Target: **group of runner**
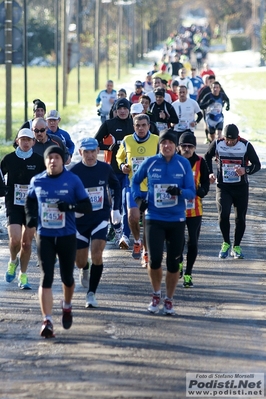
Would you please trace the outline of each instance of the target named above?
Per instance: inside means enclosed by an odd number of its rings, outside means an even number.
[[[189,94],[189,78],[182,76],[178,83],[176,93],[168,87],[163,78],[167,70],[163,62],[159,72],[155,70],[148,73],[151,89],[144,93],[144,87],[149,87],[146,82],[136,81],[135,92],[130,93],[131,104],[125,99],[126,93],[123,88],[123,99],[114,100],[111,107],[117,109],[118,114],[110,120],[105,121],[95,136],[102,149],[112,154],[110,161],[114,163],[126,195],[121,194],[123,209],[127,209],[129,222],[134,240],[132,256],[137,259],[142,248],[142,265],[147,267],[153,290],[152,301],[147,309],[152,313],[158,313],[161,296],[161,291],[163,244],[166,239],[167,246],[167,258],[166,293],[163,310],[164,314],[173,314],[173,294],[180,275],[184,277],[183,287],[193,287],[192,276],[192,269],[196,259],[198,250],[198,241],[202,217],[202,199],[209,192],[209,184],[216,181],[212,167],[212,159],[215,158],[217,163],[217,194],[216,198],[219,217],[219,225],[224,239],[218,256],[223,259],[230,255],[237,259],[245,258],[240,245],[245,229],[245,222],[248,203],[248,175],[257,172],[260,168],[260,162],[252,144],[240,137],[237,125],[231,124],[226,126],[222,137],[224,121],[222,110],[224,105],[230,110],[230,102],[219,82],[215,80],[214,72],[206,65],[201,72],[206,84],[198,88],[197,101],[193,100]],[[203,159],[195,153],[196,145],[195,128],[202,117],[203,109],[209,147]],[[150,141],[153,136],[149,130],[150,121],[154,122],[159,132],[159,147],[158,154],[152,154],[153,148]],[[136,109],[143,115],[133,118],[134,131],[130,136],[128,126],[124,140],[123,125],[130,122],[130,112]],[[232,204],[235,211],[235,231],[233,243],[231,245],[229,220]],[[183,274],[184,227],[186,223],[188,231],[188,250],[186,258],[186,267]],[[116,237],[116,243],[122,248],[129,249],[129,236],[123,231],[122,238]],[[139,231],[136,227],[140,217],[140,213],[144,213],[144,234],[142,243],[139,237]],[[172,161],[177,172],[181,162],[183,169],[176,174],[183,177],[182,183],[176,182],[171,167]],[[194,191],[186,191],[190,176],[194,177]],[[146,98],[150,99],[148,108],[140,107]],[[184,76],[184,70],[182,65],[179,69]],[[186,169],[189,164],[192,175]],[[143,127],[140,135],[139,126]]]
[[[260,162],[252,145],[240,137],[237,126],[232,124],[225,127],[222,138],[223,122],[213,118],[218,124],[212,132],[207,118],[210,114],[217,115],[226,101],[229,109],[229,100],[221,89],[219,82],[214,81],[200,101],[201,108],[206,109],[206,121],[211,142],[203,159],[195,153],[197,143],[195,133],[196,126],[203,116],[197,102],[189,97],[187,81],[183,76],[176,92],[167,88],[158,73],[146,74],[152,78],[152,89],[144,93],[144,82],[137,81],[130,102],[126,99],[126,91],[121,88],[116,94],[112,81],[108,81],[106,87],[96,99],[96,107],[101,106],[101,125],[94,137],[85,137],[78,145],[81,161],[67,170],[65,166],[70,163],[74,150],[74,144],[68,133],[59,128],[60,115],[57,110],[49,111],[45,120],[46,105],[37,98],[33,103],[33,119],[22,125],[15,140],[16,150],[3,158],[0,166],[2,175],[0,193],[5,198],[8,226],[10,258],[4,280],[9,284],[15,279],[17,269],[20,264],[18,283],[20,289],[31,289],[26,272],[31,253],[31,244],[35,234],[41,277],[39,289],[39,297],[43,320],[40,334],[47,339],[54,336],[52,313],[53,302],[52,287],[55,263],[58,256],[63,289],[62,312],[62,326],[68,330],[72,324],[72,298],[75,285],[73,275],[75,263],[80,271],[80,282],[87,290],[85,307],[98,307],[96,293],[103,271],[103,252],[106,244],[109,221],[112,225],[116,244],[122,249],[130,249],[130,232],[134,240],[132,252],[133,259],[141,259],[142,266],[147,268],[153,291],[148,311],[152,313],[158,313],[161,299],[162,265],[165,241],[167,256],[166,291],[163,304],[163,314],[174,315],[173,298],[179,277],[184,275],[183,287],[193,287],[192,270],[198,251],[198,241],[202,217],[202,198],[208,194],[209,184],[216,181],[212,167],[212,158],[217,158],[217,206],[223,241],[219,257],[225,259],[230,252],[236,258],[244,258],[240,245],[245,229],[245,220],[248,203],[248,175],[260,170]],[[235,209],[235,233],[233,245],[231,245],[229,220],[232,204]],[[183,273],[183,257],[186,224],[188,231],[186,267]],[[105,162],[99,161],[98,156],[100,149],[105,152]],[[139,233],[142,215],[143,236]],[[89,247],[91,252],[91,265],[88,261]],[[160,68],[163,75],[166,68]]]

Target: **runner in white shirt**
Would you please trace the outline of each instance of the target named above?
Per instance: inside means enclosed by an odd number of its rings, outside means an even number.
[[[179,99],[171,104],[175,110],[179,120],[178,124],[175,125],[174,130],[178,132],[179,136],[184,132],[190,130],[193,134],[197,123],[199,123],[203,116],[198,104],[194,99],[188,98],[188,91],[186,86],[178,86],[178,93]]]
[[[186,86],[188,90],[188,94],[190,95],[192,95],[194,94],[194,90],[192,82],[189,77],[186,76],[186,74],[187,72],[185,68],[181,68],[178,73],[179,73],[179,76],[174,79],[179,82],[179,86]]]
[[[153,91],[148,92],[147,94],[150,98],[151,99],[151,103],[154,103],[156,101],[156,97],[154,91],[157,87],[162,87],[162,79],[159,77],[154,77],[153,80]],[[172,103],[172,101],[171,96],[167,93],[166,92],[164,98],[166,102]]]

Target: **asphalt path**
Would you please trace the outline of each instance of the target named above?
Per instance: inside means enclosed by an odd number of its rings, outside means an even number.
[[[217,221],[214,185],[204,201],[204,214],[200,239],[199,255],[193,270],[194,289],[184,289],[180,280],[174,298],[176,316],[168,317],[162,314],[152,315],[147,312],[151,294],[151,288],[146,270],[140,267],[140,262],[133,259],[130,251],[119,250],[112,244],[107,244],[104,254],[104,274],[97,293],[99,309],[85,309],[86,290],[79,285],[78,270],[75,270],[76,287],[73,302],[74,319],[72,329],[65,331],[61,325],[60,301],[62,296],[58,265],[55,269],[54,289],[54,311],[53,316],[56,338],[48,340],[40,338],[41,316],[37,295],[40,273],[37,263],[35,243],[27,274],[33,290],[23,291],[18,289],[16,281],[8,285],[3,280],[9,258],[7,235],[0,235],[0,261],[0,399],[32,398],[37,399],[108,398],[185,399],[186,372],[211,373],[247,373],[264,372],[266,363],[265,280],[265,249],[266,227],[265,181],[266,173],[265,169],[250,177],[250,200],[247,218],[247,227],[242,246],[245,256],[245,260],[217,259],[222,240]],[[197,152],[202,155],[208,146],[203,145],[203,131],[199,128],[196,133],[198,144]],[[165,294],[164,283],[162,289]]]

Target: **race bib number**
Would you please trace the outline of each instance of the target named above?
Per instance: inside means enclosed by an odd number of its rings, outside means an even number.
[[[137,171],[139,167],[145,159],[145,157],[132,157],[131,162],[132,160],[132,169],[133,175]]]
[[[190,199],[192,200],[185,200],[186,204],[186,208],[187,210],[191,210],[195,209],[195,199]]]
[[[98,187],[87,188],[85,189],[91,202],[93,211],[97,211],[103,209],[104,197],[104,187],[102,186]]]
[[[56,203],[42,203],[41,216],[41,224],[43,228],[55,229],[64,228],[65,226],[65,212],[61,212],[58,208]]]
[[[178,125],[178,130],[185,130],[190,128],[189,123],[189,121],[182,119],[180,119]]]
[[[28,189],[28,185],[15,184],[14,187],[14,205],[17,205],[24,206],[25,204],[26,197]]]
[[[168,126],[166,123],[156,122],[156,125],[159,131],[161,131],[167,128]]]
[[[237,175],[236,170],[237,168],[241,167],[241,160],[224,160],[226,159],[222,160],[222,178],[224,183],[233,183],[240,182],[242,177]]]
[[[167,188],[171,185],[177,187],[177,185],[175,184],[155,184],[154,187],[154,203],[157,208],[161,208],[172,207],[178,204],[178,196],[172,196],[166,192]]]
[[[213,114],[213,115],[217,115],[222,113],[222,104],[218,102],[216,102],[212,103],[207,109],[207,112]]]

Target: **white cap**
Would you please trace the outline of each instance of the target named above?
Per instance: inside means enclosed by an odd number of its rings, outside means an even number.
[[[132,114],[138,114],[142,113],[144,109],[142,104],[140,103],[134,103],[131,105],[130,112]]]
[[[17,137],[18,139],[22,137],[27,137],[33,139],[35,138],[33,131],[27,128],[24,128],[20,130]]]
[[[53,110],[49,111],[46,117],[47,120],[52,119],[56,120],[60,119],[60,115],[58,111],[56,110]]]

